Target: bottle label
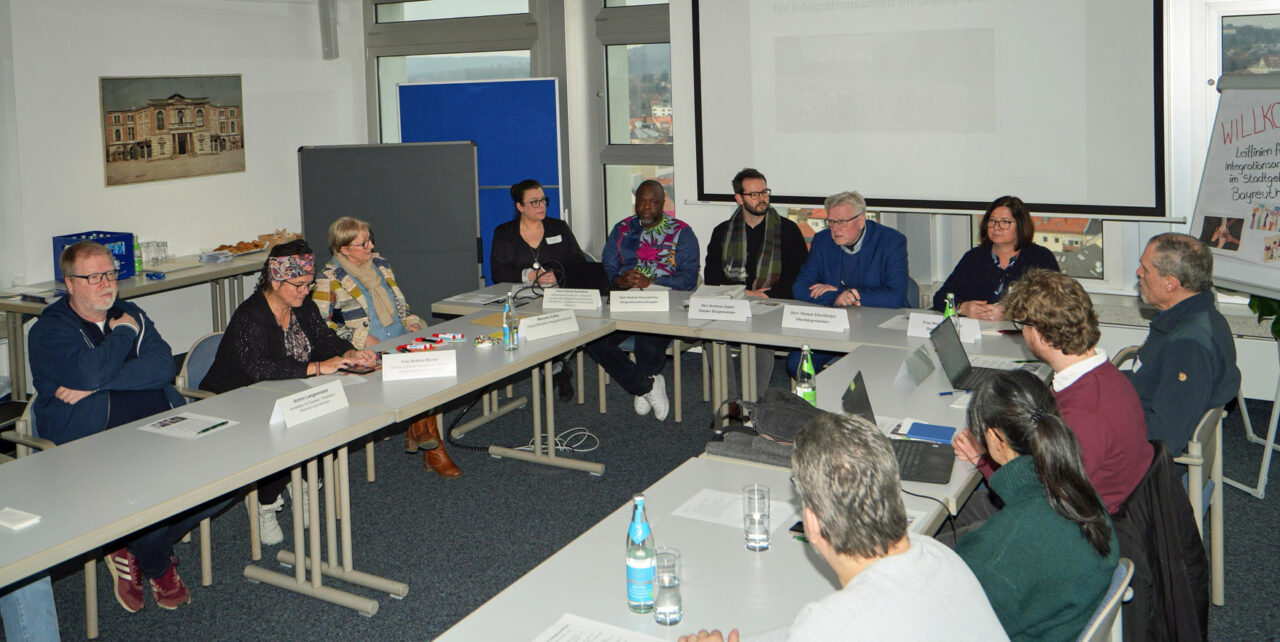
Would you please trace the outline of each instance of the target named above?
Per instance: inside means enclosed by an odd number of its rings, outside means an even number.
[[[656,564],[655,558],[651,556],[644,559],[627,559],[627,597],[629,602],[638,603],[653,603],[653,581],[655,576]]]

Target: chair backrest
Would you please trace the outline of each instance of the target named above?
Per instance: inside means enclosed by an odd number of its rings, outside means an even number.
[[[1139,346],[1128,346],[1120,350],[1111,357],[1111,363],[1119,370],[1126,362],[1137,359]]]
[[[1133,564],[1130,559],[1122,557],[1113,573],[1111,584],[1090,621],[1078,638],[1078,642],[1101,642],[1110,641],[1119,642],[1122,638],[1119,617],[1122,602],[1127,599],[1127,590],[1133,574]]]
[[[214,332],[197,339],[185,357],[182,368],[178,376],[176,384],[179,388],[197,389],[213,364],[223,333],[219,332]]]
[[[1184,479],[1198,527],[1202,528],[1204,515],[1211,502],[1215,486],[1222,481],[1214,477],[1220,474],[1220,467],[1217,463],[1221,441],[1221,430],[1222,418],[1225,412],[1221,406],[1207,410],[1196,427],[1183,455],[1174,458],[1174,462],[1188,466],[1187,473]]]

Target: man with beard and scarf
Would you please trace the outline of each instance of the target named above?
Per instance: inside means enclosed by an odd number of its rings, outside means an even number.
[[[729,219],[717,225],[713,231],[707,250],[704,280],[707,285],[743,284],[749,297],[791,299],[793,285],[808,254],[808,250],[798,225],[778,213],[770,204],[770,193],[765,176],[754,168],[744,168],[735,175],[732,181],[737,207]],[[774,358],[772,349],[756,347],[756,389],[762,391],[767,388],[772,375]]]

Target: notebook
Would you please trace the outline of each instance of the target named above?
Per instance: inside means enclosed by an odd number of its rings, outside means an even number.
[[[1004,371],[999,369],[976,367],[972,366],[956,329],[952,318],[946,318],[930,331],[930,339],[938,355],[941,365],[953,388],[970,390],[974,388],[981,382]]]
[[[900,480],[907,481],[941,484],[949,483],[955,459],[954,450],[949,446],[922,441],[890,439],[899,466]],[[858,370],[842,396],[842,407],[845,413],[862,418],[874,425],[877,423],[862,373]]]

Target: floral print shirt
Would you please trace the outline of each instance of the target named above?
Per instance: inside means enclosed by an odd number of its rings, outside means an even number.
[[[619,222],[610,233],[603,254],[603,262],[611,280],[632,269],[636,269],[657,284],[677,290],[691,290],[696,287],[701,265],[698,242],[692,228],[687,224],[664,213],[661,222],[649,229],[643,229],[638,217],[633,215]]]

